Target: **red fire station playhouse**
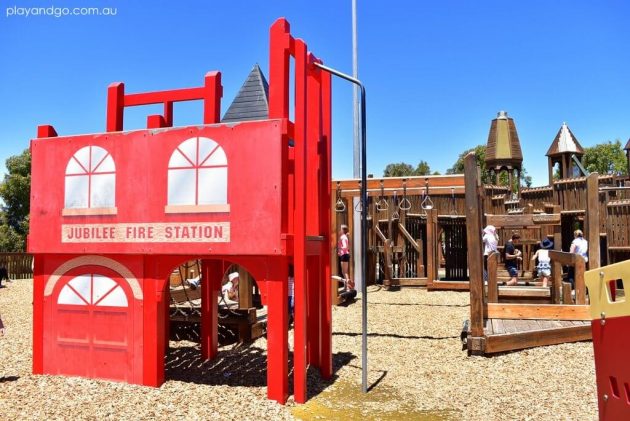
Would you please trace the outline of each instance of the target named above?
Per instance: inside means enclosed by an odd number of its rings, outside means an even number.
[[[294,393],[296,402],[306,401],[306,365],[318,367],[325,378],[332,376],[329,228],[330,224],[331,78],[312,64],[317,61],[302,40],[291,37],[287,20],[279,19],[271,28],[269,102],[269,119],[220,125],[221,73],[209,72],[202,87],[130,94],[118,82],[108,88],[106,133],[59,137],[52,126],[38,126],[38,138],[32,141],[32,179],[29,252],[35,255],[33,372],[109,379],[158,387],[164,382],[164,364],[167,335],[169,292],[167,280],[174,266],[191,259],[202,259],[205,284],[202,294],[201,353],[209,360],[217,354],[217,298],[225,260],[244,266],[256,279],[268,311],[268,398],[284,403],[288,395],[287,277],[289,263],[295,266]],[[203,125],[172,128],[174,102],[202,99],[204,106]],[[123,115],[126,107],[163,103],[164,113],[147,117],[147,129],[123,132]],[[294,83],[294,121],[289,120],[289,82]],[[295,81],[290,81],[290,60],[293,59]]]

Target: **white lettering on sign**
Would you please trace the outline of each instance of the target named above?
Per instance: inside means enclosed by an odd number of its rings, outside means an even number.
[[[184,243],[207,242],[230,242],[230,222],[198,222],[187,222],[185,223],[143,223],[99,224],[62,224],[61,237],[61,243],[129,243],[174,242]]]

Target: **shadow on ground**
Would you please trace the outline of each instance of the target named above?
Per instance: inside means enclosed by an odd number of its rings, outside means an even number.
[[[238,344],[230,349],[226,345],[236,342],[236,337],[230,335],[230,331],[220,332],[220,345],[218,354],[214,359],[206,361],[202,360],[200,344],[171,347],[166,356],[165,361],[166,379],[208,385],[218,385],[256,387],[267,387],[267,350],[257,346],[253,343],[247,344]],[[342,352],[333,354],[333,376],[329,379],[322,379],[317,368],[310,367],[307,373],[307,392],[309,398],[316,396],[336,381],[338,371],[357,357],[350,353]],[[289,352],[288,358],[289,376],[289,393],[293,392],[293,353]],[[188,340],[195,340],[194,328],[189,334]],[[173,331],[171,336],[183,337],[185,332],[179,331],[175,336]]]

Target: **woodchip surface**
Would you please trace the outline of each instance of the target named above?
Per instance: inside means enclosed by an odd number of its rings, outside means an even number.
[[[0,420],[38,419],[139,420],[151,419],[230,420],[333,419],[506,420],[597,420],[597,401],[592,343],[588,342],[544,347],[489,357],[469,357],[462,348],[459,336],[463,321],[469,318],[468,293],[432,292],[408,288],[394,293],[372,287],[369,296],[369,384],[375,384],[368,394],[361,394],[361,301],[346,307],[334,307],[333,344],[335,377],[332,381],[321,381],[316,371],[309,371],[309,403],[296,406],[291,399],[285,406],[266,400],[266,340],[262,338],[247,346],[223,345],[216,360],[201,362],[198,343],[172,340],[166,362],[166,382],[160,389],[96,380],[55,376],[36,376],[31,374],[32,312],[32,283],[28,280],[17,280],[0,290],[0,312],[7,328],[7,335],[0,338]]]

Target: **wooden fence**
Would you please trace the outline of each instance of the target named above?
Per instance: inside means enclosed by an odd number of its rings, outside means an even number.
[[[26,253],[0,253],[0,267],[4,267],[7,269],[9,277],[12,279],[27,279],[33,277],[33,256]]]

